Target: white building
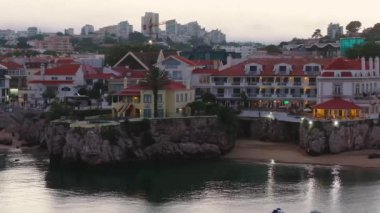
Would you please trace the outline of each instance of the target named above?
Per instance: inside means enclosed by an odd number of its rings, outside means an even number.
[[[87,24],[81,28],[81,35],[88,35],[94,32],[94,26],[92,25]]]
[[[166,34],[169,35],[178,35],[178,22],[177,24],[176,20],[168,20],[170,21],[166,21]]]
[[[28,27],[27,29],[28,37],[32,37],[37,35],[38,33],[38,28],[36,27]]]
[[[130,25],[128,21],[124,21],[120,22],[117,26],[118,30],[118,36],[125,38],[128,38],[130,33],[134,32],[133,31],[133,25]]]
[[[335,40],[341,36],[343,35],[343,26],[340,26],[339,23],[330,23],[328,26],[327,30],[327,34],[329,38]]]
[[[364,58],[351,60],[342,58],[337,59],[324,69],[320,77],[317,78],[317,85],[318,89],[317,100],[319,104],[335,99],[342,99],[351,102],[360,107],[364,117],[378,117],[380,110],[380,99],[378,98],[380,93],[380,67],[379,56],[374,59],[370,58],[367,62]]]
[[[43,94],[46,90],[50,90],[56,93],[56,97],[62,100],[64,97],[68,97],[77,95],[78,88],[85,85],[84,72],[81,65],[75,64],[67,64],[52,68],[45,68],[45,66],[41,66],[41,70],[33,75],[33,80],[28,81],[28,100],[30,100],[32,104],[43,103],[44,99]]]
[[[141,33],[146,36],[153,37],[154,37],[159,34],[160,31],[159,26],[159,14],[157,13],[150,12],[146,12],[144,16],[141,17]]]
[[[10,84],[10,78],[7,74],[6,76],[6,69],[8,69],[0,64],[0,103],[4,104],[5,103],[8,101],[9,101],[9,97],[10,91],[9,92]]]
[[[74,29],[72,28],[67,28],[69,29],[65,29],[64,32],[65,35],[72,36],[74,35]]]

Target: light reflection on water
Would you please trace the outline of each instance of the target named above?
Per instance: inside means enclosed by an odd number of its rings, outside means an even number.
[[[306,165],[294,166],[274,164],[259,164],[225,161],[202,163],[190,163],[170,165],[144,165],[106,170],[51,170],[47,168],[48,162],[45,156],[40,153],[10,153],[0,166],[0,212],[134,212],[264,212],[269,212],[278,207],[282,208],[286,213],[309,212],[314,209],[324,212],[378,212],[380,196],[380,171],[374,171],[362,169],[350,169],[342,167],[322,167]],[[19,163],[14,161],[20,159]]]

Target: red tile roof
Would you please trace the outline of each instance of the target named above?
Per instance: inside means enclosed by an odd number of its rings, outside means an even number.
[[[323,71],[321,75],[323,77],[334,77],[334,72],[324,71]]]
[[[191,72],[194,74],[215,74],[219,73],[219,70],[215,69],[196,69]]]
[[[213,66],[214,64],[214,60],[191,60],[198,66]]]
[[[325,69],[326,70],[361,70],[361,60],[359,59],[353,59],[353,60],[342,58],[338,58],[331,62]],[[366,69],[368,69],[368,65],[366,62]]]
[[[67,65],[62,65],[58,67],[47,69],[46,68],[45,75],[74,75],[76,74],[80,67],[80,65],[78,64],[65,64]],[[40,75],[40,71],[38,73],[37,71],[35,75]]]
[[[8,61],[4,62],[0,62],[0,65],[2,65],[6,67],[7,67],[8,70],[12,70],[23,69],[23,66],[19,64],[12,61]]]
[[[176,55],[172,55],[168,57],[173,57],[191,66],[196,66],[197,64],[195,62],[181,56]]]
[[[29,81],[28,83],[32,84],[36,84],[53,85],[68,84],[72,84],[73,82],[73,80],[31,80],[33,81]]]
[[[329,100],[325,102],[318,104],[312,107],[312,108],[317,109],[360,109],[360,107],[352,102],[344,100],[340,98],[336,98]]]
[[[76,62],[71,58],[57,58],[56,60],[56,64],[72,64]]]
[[[110,79],[115,77],[116,76],[111,73],[96,73],[94,74],[89,74],[85,75],[85,79],[104,79],[102,80]]]
[[[134,94],[138,92],[138,93],[142,90],[150,90],[149,87],[141,84],[136,84],[138,85],[131,85],[121,91],[118,95],[129,94],[129,93]],[[179,82],[173,81],[169,81],[169,83],[164,87],[166,91],[167,90],[185,90],[186,88],[186,86]]]
[[[305,58],[260,58],[258,59],[249,59],[243,62],[226,69],[222,70],[218,73],[214,74],[216,76],[246,76],[245,70],[245,66],[252,63],[263,65],[263,69],[260,75],[263,76],[275,76],[275,72],[274,69],[275,65],[282,64],[282,63],[292,65],[292,70],[288,76],[303,76],[307,75],[303,72],[304,65],[312,63],[319,64],[323,67],[330,63],[332,59],[327,59]]]

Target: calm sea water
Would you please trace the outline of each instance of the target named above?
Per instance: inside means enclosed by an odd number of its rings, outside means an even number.
[[[263,213],[270,212],[279,206],[287,213],[309,212],[316,209],[322,212],[336,213],[343,212],[380,212],[380,170],[374,170],[337,167],[319,167],[307,165],[299,166],[260,164],[225,161],[202,163],[186,163],[166,165],[143,165],[126,168],[99,170],[48,170],[48,158],[43,153],[34,151],[27,153],[12,152],[0,159],[0,212],[92,212],[176,212],[186,213],[191,212],[254,212]]]

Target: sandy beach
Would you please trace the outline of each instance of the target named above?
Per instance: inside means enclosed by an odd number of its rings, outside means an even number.
[[[380,159],[368,159],[368,155],[374,153],[380,153],[380,150],[365,150],[349,152],[339,154],[318,156],[310,156],[305,153],[305,151],[300,148],[295,144],[276,143],[264,142],[252,140],[238,140],[235,147],[231,152],[223,157],[227,159],[249,161],[269,162],[273,159],[279,163],[304,164],[327,165],[333,165],[350,166],[370,168],[376,168],[380,169]]]

